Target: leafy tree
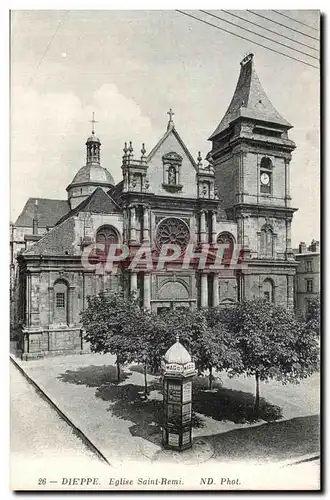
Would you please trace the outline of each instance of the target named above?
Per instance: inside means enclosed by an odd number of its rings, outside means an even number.
[[[308,303],[307,307],[305,320],[307,325],[306,326],[313,331],[318,334],[320,333],[320,314],[321,316],[320,309],[321,306],[320,301],[320,295],[318,295],[314,298],[308,299]]]
[[[212,390],[213,372],[213,368],[219,371],[240,366],[241,361],[239,352],[236,346],[236,341],[223,323],[218,322],[213,327],[209,326],[203,331],[194,344],[193,349],[193,353],[197,368],[201,372],[208,368],[209,372],[209,389]]]
[[[231,374],[244,374],[255,377],[256,384],[255,409],[257,416],[259,411],[260,393],[260,381],[275,379],[285,383],[289,381],[298,382],[318,369],[318,356],[315,349],[315,335],[304,328],[304,324],[297,319],[293,310],[278,306],[263,300],[254,300],[239,303],[231,309],[227,317],[227,327],[236,339],[242,362],[229,370]]]
[[[133,360],[135,351],[134,342],[134,337],[136,334],[136,326],[140,324],[141,316],[141,312],[137,298],[133,296],[126,299],[122,293],[113,293],[109,294],[101,293],[99,295],[87,298],[87,307],[81,314],[81,319],[85,334],[84,338],[89,342],[92,352],[110,353],[116,355],[117,375],[118,382],[120,378],[120,366],[125,363]]]

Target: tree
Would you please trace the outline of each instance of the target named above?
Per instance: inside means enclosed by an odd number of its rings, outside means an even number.
[[[236,346],[236,341],[223,323],[219,322],[212,326],[207,326],[207,327],[196,340],[193,346],[193,354],[198,370],[201,372],[208,368],[209,372],[209,389],[212,390],[213,373],[213,369],[220,371],[231,368],[238,367],[241,363],[239,351]]]
[[[87,307],[81,314],[81,319],[85,334],[84,338],[89,342],[92,352],[110,353],[116,355],[117,375],[118,382],[120,378],[120,366],[124,363],[133,360],[135,348],[134,345],[134,337],[136,334],[136,327],[140,324],[141,312],[137,298],[134,296],[125,299],[122,293],[113,293],[109,294],[101,293],[98,295],[87,298]]]
[[[312,298],[308,300],[305,320],[308,327],[309,328],[313,331],[319,335],[320,331],[320,314],[321,316],[320,308],[321,304],[320,303],[320,295],[318,295],[314,298]]]
[[[231,309],[227,317],[227,327],[237,340],[241,358],[241,363],[229,370],[231,374],[244,374],[255,377],[256,384],[255,403],[255,411],[258,416],[260,399],[260,381],[275,379],[285,383],[289,381],[298,382],[318,369],[318,363],[315,348],[315,335],[306,329],[304,324],[297,319],[292,309],[277,306],[264,300],[253,300],[239,303]]]

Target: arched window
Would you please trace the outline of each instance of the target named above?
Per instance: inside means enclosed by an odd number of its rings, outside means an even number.
[[[263,157],[261,160],[260,165],[260,169],[271,169],[272,167],[272,163],[271,159],[267,157]]]
[[[271,159],[267,157],[263,157],[261,160],[260,165],[260,192],[266,194],[271,194],[272,190],[272,169],[273,167]]]
[[[66,281],[62,280],[57,280],[54,285],[54,322],[57,324],[68,324],[68,285]]]
[[[274,302],[274,284],[272,279],[268,278],[267,278],[263,281],[262,288],[262,298],[268,301],[269,302]]]
[[[260,256],[266,258],[273,258],[274,252],[274,237],[272,228],[268,225],[266,225],[261,229],[260,238]]]
[[[224,264],[228,264],[228,266],[231,262],[232,256],[234,250],[235,240],[232,234],[228,232],[223,232],[218,235],[217,240],[217,244],[220,245],[226,245],[225,249],[224,247],[223,258],[222,263]]]
[[[104,250],[97,250],[96,253],[99,259],[106,261],[107,257],[111,244],[117,244],[119,241],[118,233],[115,228],[109,225],[100,227],[98,230],[96,236],[96,243],[104,245]]]

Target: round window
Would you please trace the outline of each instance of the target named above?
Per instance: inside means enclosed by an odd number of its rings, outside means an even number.
[[[165,244],[174,244],[178,245],[183,249],[188,245],[190,237],[190,232],[187,224],[180,219],[176,218],[166,218],[160,222],[157,230],[156,237],[156,243],[158,247],[160,247]]]

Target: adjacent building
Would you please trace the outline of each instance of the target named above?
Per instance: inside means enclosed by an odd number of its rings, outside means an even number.
[[[295,280],[295,308],[305,314],[309,300],[316,297],[320,294],[320,246],[319,241],[313,240],[312,241],[308,248],[305,242],[300,243],[298,251],[295,252],[295,257],[298,264]]]

